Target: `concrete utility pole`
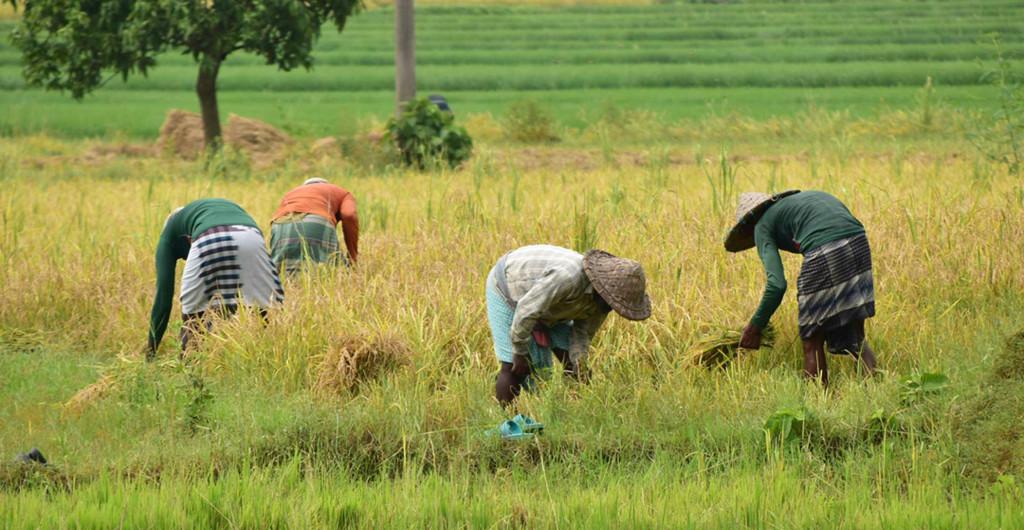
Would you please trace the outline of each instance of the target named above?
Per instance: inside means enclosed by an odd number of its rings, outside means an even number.
[[[416,90],[415,69],[415,42],[414,19],[414,0],[395,0],[395,32],[396,40],[395,57],[396,75],[395,80],[396,102],[396,116],[402,112],[405,103],[415,97]]]

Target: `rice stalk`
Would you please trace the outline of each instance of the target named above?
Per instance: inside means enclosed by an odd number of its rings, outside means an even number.
[[[684,364],[691,366],[702,366],[712,368],[719,368],[727,365],[736,358],[740,350],[740,341],[742,334],[742,328],[736,327],[719,327],[700,337],[690,348],[684,356]],[[761,348],[773,348],[775,337],[774,328],[770,325],[762,331]]]

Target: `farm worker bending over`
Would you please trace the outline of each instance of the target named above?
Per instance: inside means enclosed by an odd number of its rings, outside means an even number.
[[[745,193],[740,195],[735,224],[725,240],[726,251],[737,252],[756,246],[766,272],[767,284],[759,306],[742,334],[740,347],[753,349],[760,348],[762,331],[779,305],[787,288],[779,249],[804,255],[797,285],[799,331],[803,342],[805,376],[812,378],[819,377],[824,385],[828,384],[825,344],[833,354],[849,354],[860,360],[869,374],[875,372],[876,356],[865,341],[864,320],[875,315],[874,292],[870,246],[863,226],[838,199],[824,192],[795,190],[772,195],[761,193]]]
[[[496,385],[496,398],[504,406],[512,402],[534,371],[552,368],[552,349],[567,375],[578,378],[581,361],[588,352],[591,339],[612,309],[629,320],[643,320],[651,315],[651,302],[645,291],[645,274],[639,263],[598,250],[590,250],[584,255],[564,248],[547,245],[521,247],[502,256],[490,272],[486,282],[486,297],[489,322],[500,367]]]
[[[298,271],[307,260],[318,263],[355,263],[358,253],[359,228],[355,198],[350,192],[321,178],[310,178],[302,185],[286,193],[272,219],[271,238],[271,252],[275,264],[290,273]],[[335,226],[341,222],[347,253],[347,259],[339,253],[339,243]]]
[[[284,295],[277,272],[266,250],[264,238],[256,223],[240,206],[223,199],[200,199],[174,211],[167,218],[156,249],[156,266],[157,284],[150,325],[148,358],[154,357],[168,324],[174,291],[176,260],[185,259],[180,298],[184,322],[181,332],[181,347],[185,351],[191,337],[201,329],[207,310],[214,310],[220,313],[233,313],[240,304],[255,306],[264,309],[283,300]]]

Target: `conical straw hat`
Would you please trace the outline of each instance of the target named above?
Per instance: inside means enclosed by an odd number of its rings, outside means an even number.
[[[736,214],[736,222],[725,239],[725,247],[727,251],[737,252],[752,248],[754,244],[754,227],[767,208],[779,199],[799,192],[799,190],[789,190],[774,195],[758,192],[747,192],[740,194]]]
[[[643,320],[651,316],[651,301],[646,292],[646,279],[642,266],[636,261],[618,257],[602,250],[589,250],[584,256],[583,261],[584,271],[594,288],[616,313],[630,320]]]

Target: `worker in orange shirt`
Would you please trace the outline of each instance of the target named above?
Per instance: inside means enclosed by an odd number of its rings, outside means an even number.
[[[285,194],[272,218],[271,237],[271,254],[275,265],[289,273],[299,270],[307,262],[351,265],[357,261],[359,228],[355,198],[350,192],[321,178],[312,178]],[[336,228],[340,222],[347,252],[341,253]]]

